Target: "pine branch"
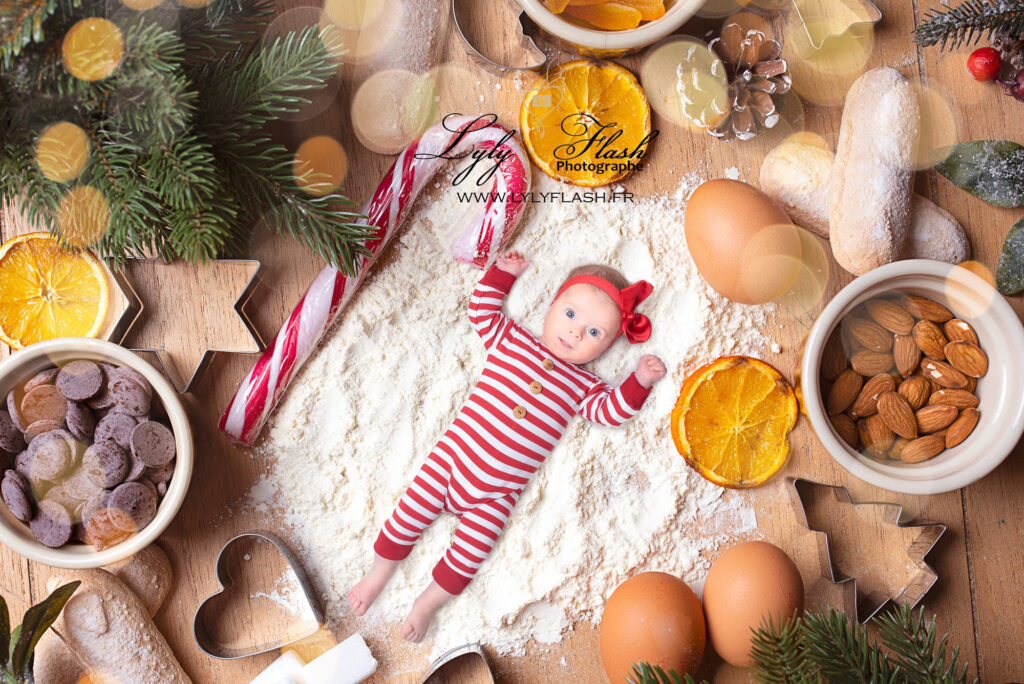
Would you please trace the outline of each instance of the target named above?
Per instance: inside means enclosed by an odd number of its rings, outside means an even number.
[[[664,668],[645,662],[633,663],[632,674],[626,677],[626,684],[697,684],[689,672],[681,676],[674,669],[666,672]]]
[[[804,615],[803,622],[804,637],[808,658],[817,664],[823,677],[828,681],[838,681],[863,682],[873,684],[886,684],[898,682],[899,669],[890,663],[888,657],[876,647],[869,638],[864,628],[856,624],[846,615],[829,607],[824,611]]]
[[[802,618],[796,615],[778,625],[771,616],[754,633],[751,644],[751,657],[762,681],[772,684],[818,684],[823,681],[818,667],[810,658],[802,636]]]
[[[893,652],[893,662],[905,672],[909,681],[922,684],[967,684],[967,664],[958,670],[959,648],[954,649],[951,655],[947,649],[947,635],[938,640],[934,615],[930,623],[925,621],[923,608],[915,614],[910,608],[900,605],[895,611],[877,618],[880,639]]]
[[[187,49],[187,60],[193,64],[205,62],[253,43],[263,32],[275,10],[273,0],[213,0],[206,8],[182,11],[178,21],[178,32]]]
[[[8,68],[27,45],[43,40],[43,22],[53,14],[62,0],[3,0],[0,4],[0,56],[4,68]]]
[[[942,11],[930,11],[923,23],[915,29],[915,41],[922,46],[940,45],[940,49],[957,48],[964,44],[971,44],[987,36],[991,38],[996,32],[1015,37],[1024,35],[1024,0],[965,0],[961,5]]]

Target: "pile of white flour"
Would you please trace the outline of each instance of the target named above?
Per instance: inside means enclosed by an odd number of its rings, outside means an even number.
[[[506,312],[539,334],[545,309],[568,270],[583,263],[606,263],[621,269],[629,280],[648,279],[655,291],[640,309],[652,318],[654,333],[648,343],[633,346],[620,339],[591,369],[614,384],[626,379],[643,353],[658,354],[669,368],[638,417],[624,428],[605,428],[577,418],[522,496],[494,552],[466,591],[442,610],[430,635],[434,654],[463,643],[483,640],[501,653],[522,653],[528,641],[555,642],[576,619],[597,619],[608,596],[619,583],[639,570],[663,570],[698,584],[708,565],[700,556],[727,534],[749,531],[752,511],[691,472],[673,446],[668,418],[686,373],[724,354],[757,353],[769,343],[760,332],[766,311],[730,304],[706,287],[688,254],[683,233],[684,202],[698,182],[690,178],[672,196],[629,203],[546,203],[530,206],[512,246],[534,261],[507,298]],[[367,282],[349,310],[294,381],[259,450],[271,460],[269,475],[253,489],[257,505],[276,500],[313,576],[325,594],[334,620],[352,615],[343,595],[371,565],[373,540],[412,477],[471,390],[485,359],[484,346],[467,321],[467,303],[481,271],[453,261],[447,250],[468,208],[446,189],[438,201],[420,201],[391,250],[393,259]],[[356,624],[365,635],[384,634],[404,617],[449,543],[456,519],[445,514],[425,534],[366,617]],[[534,191],[578,191],[538,177]]]

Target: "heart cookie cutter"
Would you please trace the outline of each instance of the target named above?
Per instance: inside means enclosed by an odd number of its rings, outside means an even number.
[[[204,599],[196,611],[193,622],[193,634],[195,642],[203,652],[215,658],[227,660],[251,656],[275,650],[313,635],[325,624],[325,614],[321,603],[299,558],[283,540],[269,531],[257,530],[240,534],[227,541],[219,552],[216,563],[216,573],[221,589]],[[217,641],[204,618],[204,607],[230,589],[234,582],[227,568],[227,553],[233,545],[240,540],[249,538],[268,541],[280,552],[297,579],[306,603],[317,624],[308,631],[254,646],[250,648],[236,648],[226,646]]]
[[[419,684],[428,684],[432,677],[437,674],[446,665],[451,662],[466,656],[475,656],[481,659],[490,677],[490,683],[493,684],[495,681],[492,668],[487,657],[479,643],[473,643],[454,648],[441,655],[438,659],[433,662],[428,670],[419,681]]]
[[[854,502],[846,488],[802,478],[788,477],[787,482],[798,517],[804,525],[818,536],[819,563],[822,576],[837,585],[845,585],[847,610],[861,624],[866,623],[881,612],[891,603],[903,603],[913,610],[938,580],[938,575],[924,559],[935,546],[946,531],[947,526],[940,523],[921,523],[901,521],[904,506],[890,502]],[[864,598],[871,601],[874,606],[865,617],[859,615],[860,596],[858,592],[856,578],[842,576],[832,559],[829,547],[827,531],[810,525],[806,494],[800,490],[810,488],[830,491],[838,502],[855,506],[884,506],[883,522],[902,529],[919,529],[918,533],[907,550],[907,556],[917,569],[917,575],[894,595],[869,594]]]

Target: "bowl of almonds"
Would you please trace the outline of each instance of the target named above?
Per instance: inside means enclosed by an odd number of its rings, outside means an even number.
[[[0,362],[0,537],[0,543],[33,560],[56,567],[79,568],[101,567],[133,555],[156,539],[171,522],[184,500],[192,472],[193,442],[189,420],[180,398],[162,374],[139,356],[115,344],[97,339],[61,338],[30,345]]]
[[[827,305],[809,333],[801,364],[802,389],[807,415],[818,438],[838,464],[861,479],[888,490],[913,494],[930,494],[954,490],[977,481],[997,467],[1014,448],[1024,432],[1024,362],[1024,328],[1015,312],[987,281],[967,269],[935,261],[909,260],[888,264],[858,278],[840,292]]]

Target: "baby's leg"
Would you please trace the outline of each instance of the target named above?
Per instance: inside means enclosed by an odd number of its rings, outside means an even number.
[[[449,470],[443,460],[432,454],[414,479],[413,483],[402,497],[381,531],[374,545],[375,554],[372,569],[345,595],[357,616],[363,615],[381,592],[396,570],[399,562],[407,556],[422,533],[438,516],[443,508]]]
[[[461,515],[452,544],[442,559],[433,570],[433,581],[416,600],[412,609],[401,627],[401,636],[417,644],[423,640],[435,613],[453,597],[463,591],[491,551],[505,525],[518,498],[519,493],[511,493],[478,505]]]

